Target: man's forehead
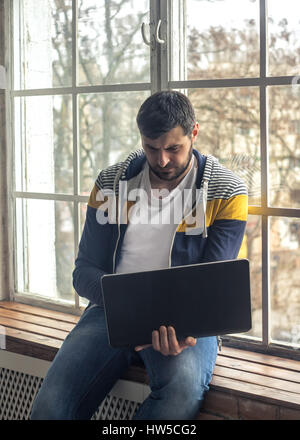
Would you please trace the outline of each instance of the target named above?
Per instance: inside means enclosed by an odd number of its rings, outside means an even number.
[[[166,133],[155,139],[152,139],[145,136],[141,135],[142,140],[144,145],[149,146],[156,148],[165,148],[176,145],[180,145],[183,144],[187,139],[188,141],[188,136],[184,134],[183,130],[181,126],[178,126]]]

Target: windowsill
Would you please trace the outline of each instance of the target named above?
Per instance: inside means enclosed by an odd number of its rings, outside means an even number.
[[[223,347],[219,353],[209,391],[206,396],[203,409],[199,415],[198,419],[222,419],[269,418],[273,419],[284,418],[295,418],[300,419],[300,362],[288,359],[235,348]],[[0,326],[4,327],[5,333],[6,350],[12,352],[49,361],[52,361],[66,336],[79,320],[78,316],[8,301],[0,301]],[[131,366],[121,379],[149,384],[148,376],[142,364]]]

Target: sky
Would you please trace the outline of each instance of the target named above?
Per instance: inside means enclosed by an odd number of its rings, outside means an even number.
[[[209,27],[209,25],[214,26],[223,25],[224,27],[230,25],[230,27],[235,26],[239,27],[244,24],[244,19],[254,18],[259,24],[259,0],[215,0],[214,2],[201,0],[186,0],[189,24],[194,27],[201,29]],[[300,26],[300,0],[269,0],[268,8],[270,16],[277,22],[283,18],[287,18],[292,27]]]

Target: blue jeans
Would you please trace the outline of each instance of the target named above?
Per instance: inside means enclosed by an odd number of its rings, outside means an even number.
[[[128,368],[132,362],[140,357],[143,361],[150,379],[151,393],[141,405],[133,419],[150,420],[193,420],[200,409],[204,394],[208,389],[217,355],[217,337],[198,338],[195,346],[186,349],[176,356],[165,356],[150,347],[139,352],[127,348],[117,349],[109,346],[104,311],[100,306],[95,306],[86,308],[79,321],[66,338],[51,365],[33,404],[31,419],[55,420],[78,419],[90,419],[100,404],[120,377]]]

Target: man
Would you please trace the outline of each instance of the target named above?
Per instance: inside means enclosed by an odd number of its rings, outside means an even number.
[[[163,326],[152,331],[152,344],[129,349],[118,349],[109,347],[103,307],[100,280],[104,273],[140,271],[210,261],[233,259],[237,257],[244,233],[247,215],[247,191],[242,181],[230,171],[221,166],[214,157],[201,155],[193,146],[199,130],[192,105],[185,95],[174,91],[165,91],[154,94],[143,103],[137,115],[137,122],[141,135],[142,149],[130,154],[127,159],[100,172],[90,196],[87,209],[86,219],[73,274],[73,284],[79,295],[88,298],[90,302],[77,324],[67,337],[52,364],[35,401],[31,419],[89,419],[116,382],[134,359],[142,359],[149,375],[151,392],[135,415],[135,419],[193,419],[197,415],[211,379],[217,355],[217,337],[196,338],[191,337],[178,341],[175,328]],[[167,211],[169,215],[169,221],[159,221]],[[141,189],[149,197],[139,199]],[[185,201],[180,196],[187,193],[189,197]],[[145,212],[139,217],[141,207]],[[138,221],[140,217],[148,221]]]

